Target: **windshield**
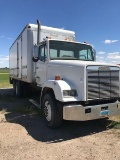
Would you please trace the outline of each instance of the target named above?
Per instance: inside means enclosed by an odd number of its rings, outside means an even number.
[[[50,56],[51,60],[59,59],[66,60],[78,60],[93,61],[93,56],[92,47],[88,45],[84,44],[70,42],[56,41],[50,41],[49,45],[50,51]]]

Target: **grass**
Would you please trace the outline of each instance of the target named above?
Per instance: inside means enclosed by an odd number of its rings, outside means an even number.
[[[110,118],[111,122],[110,126],[115,129],[120,129],[120,115],[116,116]]]
[[[13,86],[9,83],[9,69],[0,69],[0,88],[8,88]]]
[[[41,115],[42,113],[42,111],[29,102],[28,97],[24,99],[25,98],[19,99],[18,99],[14,96],[11,94],[10,95],[6,93],[2,95],[1,94],[0,99],[1,99],[6,102],[8,103],[13,102],[11,103],[15,102],[15,103],[12,107],[12,111],[10,106],[10,111],[9,108],[4,108],[4,107],[0,109],[0,112],[3,114],[8,111],[8,112],[12,112],[11,111],[16,113],[25,114]],[[22,99],[22,103],[21,101]],[[20,100],[20,104],[19,102]],[[34,96],[35,98],[35,95]]]
[[[5,109],[4,107],[0,112],[3,114],[5,114],[7,111],[6,107]]]
[[[11,112],[12,111],[12,113],[23,114],[28,114],[34,116],[38,116],[36,115],[40,116],[44,113],[42,113],[42,110],[41,110],[36,107],[25,102],[24,103],[26,104],[19,104],[15,106],[12,107],[12,110],[8,110],[10,109],[8,108],[2,108],[2,110],[0,111],[3,115],[4,114],[7,112]]]
[[[30,114],[41,115],[42,113],[43,112],[39,109],[31,105],[26,105],[28,104],[24,105],[23,105],[19,107],[14,107],[14,112],[21,113]]]
[[[9,69],[7,68],[0,68],[0,73],[9,73]]]

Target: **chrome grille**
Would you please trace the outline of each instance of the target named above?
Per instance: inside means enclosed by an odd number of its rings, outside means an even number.
[[[116,67],[115,66],[113,70],[110,69],[108,70],[103,71],[105,70],[99,70],[99,68],[95,69],[94,70],[91,66],[90,69],[88,66],[87,71],[87,99],[98,99],[111,98],[115,98],[119,97],[119,69]],[[112,66],[111,68],[113,68]]]

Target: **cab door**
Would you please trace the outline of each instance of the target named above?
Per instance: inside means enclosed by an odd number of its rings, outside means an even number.
[[[47,63],[46,58],[47,52],[46,43],[42,44],[41,44],[39,48],[38,55],[38,61],[36,63],[36,76],[35,76],[37,84],[40,85],[41,85],[46,81],[47,71]]]

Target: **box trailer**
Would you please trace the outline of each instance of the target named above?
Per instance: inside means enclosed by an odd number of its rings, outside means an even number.
[[[120,67],[116,65],[96,62],[96,55],[95,51],[92,46],[86,43],[75,42],[75,32],[67,30],[43,26],[37,20],[37,25],[31,24],[26,25],[22,32],[20,34],[10,48],[10,63],[10,83],[12,83],[14,92],[18,97],[22,96],[26,92],[28,92],[29,85],[40,88],[40,106],[43,110],[48,126],[52,128],[60,126],[63,119],[67,120],[71,120],[82,121],[103,118],[120,114]]]

